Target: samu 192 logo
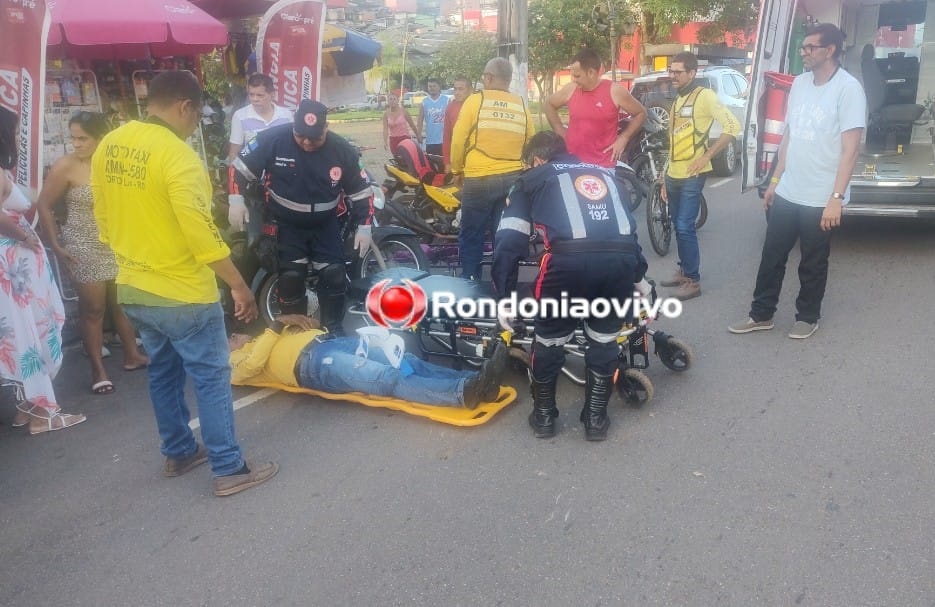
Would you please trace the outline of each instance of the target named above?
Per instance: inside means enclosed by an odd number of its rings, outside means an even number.
[[[402,279],[402,284],[396,284],[390,285],[392,279],[384,279],[371,287],[367,294],[366,301],[367,310],[372,320],[381,327],[396,329],[404,329],[409,328],[419,323],[426,314],[427,300],[424,290],[411,280]]]

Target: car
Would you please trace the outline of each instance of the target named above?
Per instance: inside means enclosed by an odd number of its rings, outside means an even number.
[[[737,117],[740,124],[744,124],[749,90],[749,82],[738,70],[725,66],[706,65],[698,68],[695,81],[717,93],[720,100]],[[676,95],[676,88],[667,71],[657,71],[635,78],[630,93],[653,113],[668,127],[670,110]],[[742,153],[742,140],[738,137],[734,143],[711,161],[716,175],[725,177],[733,175],[739,165],[740,154]],[[712,126],[709,136],[712,143],[721,135],[721,127],[716,123]]]
[[[382,110],[386,104],[386,95],[369,94],[364,101],[363,101],[346,105],[346,109],[353,112],[357,111]]]
[[[401,103],[402,107],[416,107],[421,104],[424,98],[428,96],[428,93],[424,91],[411,91],[404,93]]]

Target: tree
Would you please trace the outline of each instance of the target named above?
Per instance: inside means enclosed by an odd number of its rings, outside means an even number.
[[[497,56],[496,38],[493,33],[479,31],[463,33],[442,45],[432,64],[433,75],[450,84],[456,76],[465,76],[473,83],[480,80],[484,67],[489,60]]]
[[[664,42],[673,24],[684,24],[690,21],[707,21],[699,35],[704,42],[715,42],[723,40],[723,35],[725,31],[743,30],[749,33],[756,24],[758,3],[747,0],[641,0],[640,5],[641,16],[640,21],[644,42],[651,43]]]

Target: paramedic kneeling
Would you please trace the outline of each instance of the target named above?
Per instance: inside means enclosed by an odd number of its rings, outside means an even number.
[[[341,137],[328,131],[326,119],[327,108],[317,101],[303,100],[296,109],[294,124],[274,127],[260,133],[246,145],[234,162],[235,180],[240,191],[265,172],[270,214],[278,222],[277,235],[280,310],[286,314],[307,314],[306,278],[309,262],[319,270],[318,296],[322,326],[334,333],[342,333],[347,280],[339,216],[345,210],[340,203],[342,195],[352,203],[351,220],[358,223],[354,246],[364,257],[371,246],[372,191],[359,165],[358,152]],[[245,213],[242,200],[232,196],[230,214],[232,227],[239,223],[241,228]]]
[[[377,346],[369,348],[363,356],[358,354],[358,338],[340,337],[314,328],[318,323],[301,315],[282,315],[276,318],[281,325],[291,325],[279,333],[269,329],[252,341],[245,335],[233,335],[230,339],[232,380],[236,385],[256,381],[271,382],[337,394],[359,392],[374,396],[391,397],[410,402],[439,406],[461,406],[473,409],[483,402],[495,401],[499,393],[500,382],[507,359],[507,349],[501,341],[496,341],[491,358],[484,361],[479,372],[458,371],[426,362],[411,354],[403,354],[397,369]]]
[[[517,180],[507,199],[507,205],[496,233],[492,277],[498,296],[508,296],[516,287],[518,261],[526,255],[533,224],[543,230],[547,252],[542,258],[533,296],[538,300],[560,298],[563,292],[569,297],[616,299],[621,302],[633,296],[634,284],[641,283],[640,292],[649,292],[644,277],[647,265],[637,241],[635,221],[629,212],[625,190],[617,183],[613,171],[581,162],[566,151],[564,139],[549,131],[536,134],[523,149],[523,161],[530,169]],[[547,438],[555,435],[556,401],[556,381],[565,360],[564,346],[574,335],[579,319],[544,315],[541,308],[536,323],[531,366],[534,409],[528,420],[538,438]],[[624,320],[612,313],[606,317],[585,318],[584,328],[588,343],[585,358],[587,370],[585,402],[580,417],[585,427],[587,440],[604,440],[610,423],[606,411],[611,392],[618,351],[617,337]],[[509,319],[501,319],[502,324],[509,325]]]

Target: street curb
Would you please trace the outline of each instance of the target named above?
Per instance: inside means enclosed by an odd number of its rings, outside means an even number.
[[[333,119],[329,118],[328,121],[329,124],[354,123],[357,122],[369,122],[380,121],[382,118],[362,118],[340,119]]]

